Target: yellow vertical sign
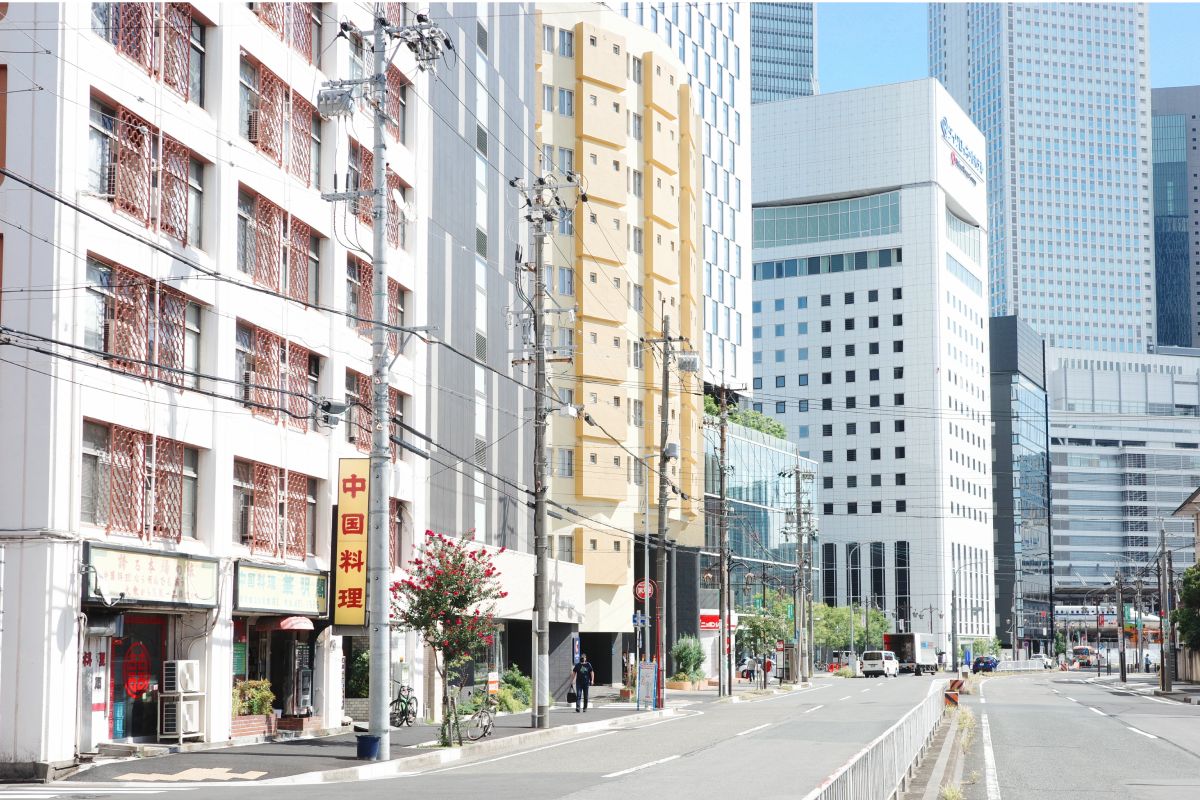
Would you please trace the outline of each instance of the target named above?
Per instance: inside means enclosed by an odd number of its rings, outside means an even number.
[[[333,622],[337,625],[362,626],[366,624],[367,550],[369,492],[369,458],[345,458],[339,460],[338,491],[338,515],[332,566],[335,579],[335,588]]]

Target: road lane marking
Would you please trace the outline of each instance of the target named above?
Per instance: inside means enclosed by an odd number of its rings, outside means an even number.
[[[861,690],[861,692],[859,693],[864,693],[870,691],[872,687],[868,687],[868,688]]]
[[[697,710],[682,710],[669,717],[642,725],[630,726],[627,730],[638,730],[682,719],[690,718],[692,716],[705,714]]]
[[[1067,696],[1064,695],[1065,698],[1072,702],[1078,702],[1078,701],[1071,697]]]
[[[1171,704],[1171,701],[1159,698],[1147,696],[1143,695],[1143,698],[1152,702],[1160,703],[1165,704]]]
[[[852,695],[848,695],[846,696],[838,699],[840,700],[844,700],[851,699]]]
[[[1001,800],[1001,796],[989,724],[988,716],[984,713],[981,717],[985,762],[985,775],[986,789],[988,800]]]
[[[980,701],[981,704],[986,704],[987,702],[986,698],[985,698],[981,696]]]
[[[824,705],[818,705],[803,712],[801,713],[805,714],[810,713],[824,707]]]
[[[610,778],[622,776],[628,774],[671,761],[681,757],[677,754],[653,761],[624,770],[604,775],[603,778]]]
[[[436,774],[493,763],[515,757],[529,754],[570,744],[582,742],[616,733],[616,730],[609,730],[594,735],[578,739],[572,739],[488,759],[425,772],[419,772],[409,773],[413,775],[425,775]]]
[[[1109,716],[1095,707],[1088,707],[1089,709],[1090,710],[1102,716]]]
[[[1154,739],[1158,739],[1159,737],[1134,727],[1130,726],[1125,726],[1131,731],[1144,736],[1148,738]]]
[[[769,727],[774,723],[766,723],[761,725],[760,725],[744,731],[735,734],[735,736],[743,736],[765,728]]]
[[[1052,692],[1056,694],[1061,694],[1061,692],[1059,690],[1055,689],[1051,689]]]

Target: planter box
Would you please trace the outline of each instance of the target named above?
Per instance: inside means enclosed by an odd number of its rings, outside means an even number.
[[[666,688],[674,690],[683,690],[690,691],[695,690],[696,686],[692,681],[684,681],[666,680]]]
[[[628,688],[622,687],[619,693],[619,697],[620,701],[628,701],[632,699],[634,695],[634,691],[632,688]]]
[[[324,729],[324,722],[321,716],[314,715],[307,717],[289,717],[281,718],[278,722],[278,730],[283,731],[301,732],[318,731]]]
[[[262,736],[274,734],[276,730],[276,719],[273,714],[268,715],[248,715],[233,717],[231,725],[231,738],[239,738],[253,736]]]

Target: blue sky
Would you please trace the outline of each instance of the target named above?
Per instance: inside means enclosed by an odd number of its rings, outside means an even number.
[[[927,6],[922,3],[817,3],[818,71],[821,92],[826,93],[923,77],[927,76]],[[1200,3],[1151,3],[1150,8],[1150,36],[1151,82],[1152,87],[1200,84],[1200,58],[1196,52],[1200,42]]]

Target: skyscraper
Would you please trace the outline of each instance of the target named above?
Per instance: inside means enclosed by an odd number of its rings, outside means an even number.
[[[1153,195],[1155,246],[1155,275],[1157,288],[1158,344],[1191,347],[1200,341],[1200,193],[1200,153],[1194,144],[1200,113],[1200,86],[1155,89],[1152,93]]]
[[[749,312],[750,300],[750,186],[740,177],[749,173],[750,109],[750,17],[748,5],[732,3],[676,3],[660,9],[661,4],[621,3],[621,13],[660,36],[674,50],[687,71],[702,121],[703,160],[702,235],[704,318],[703,343],[691,343],[703,356],[705,381],[724,385],[745,386],[750,372]]]
[[[814,3],[753,2],[751,6],[751,89],[752,103],[766,102],[816,94],[817,88]]]
[[[1148,75],[1146,6],[1129,4],[1067,4],[933,3],[929,16],[930,74],[941,81],[987,137],[991,314],[1017,314],[1055,346],[1118,352],[1144,352],[1155,343],[1155,304],[1150,181],[1150,95]]]

